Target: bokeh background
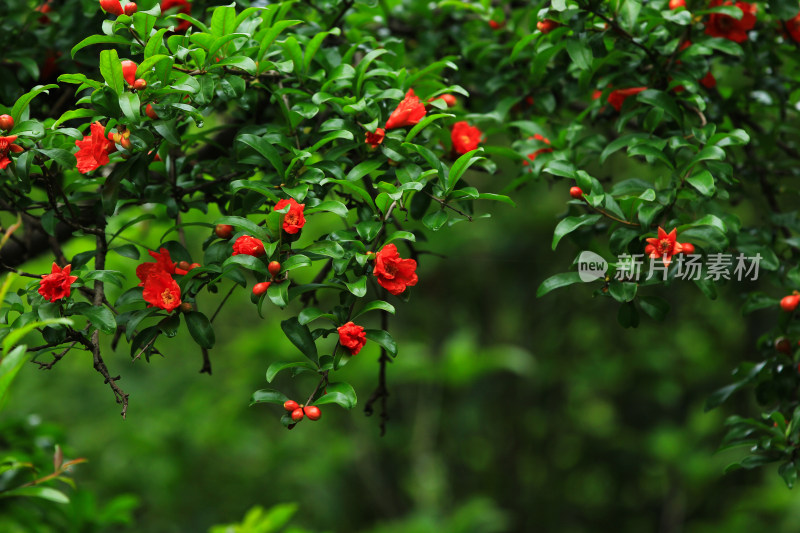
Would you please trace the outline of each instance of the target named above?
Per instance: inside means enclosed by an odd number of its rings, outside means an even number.
[[[239,523],[254,506],[272,510],[249,518],[278,527],[290,519],[287,531],[389,533],[593,532],[794,533],[800,520],[800,504],[773,469],[724,473],[725,467],[739,456],[737,450],[715,453],[733,404],[704,413],[705,397],[729,381],[730,370],[747,357],[761,329],[759,314],[743,318],[732,286],[711,302],[693,284],[677,282],[658,293],[672,304],[664,323],[644,318],[637,329],[621,329],[616,320],[617,303],[596,295],[597,284],[576,285],[536,299],[536,288],[547,276],[566,271],[581,248],[609,253],[580,232],[551,250],[552,231],[559,217],[567,212],[568,185],[534,181],[515,193],[516,209],[504,204],[477,207],[479,213],[492,215],[447,228],[420,245],[419,279],[408,305],[401,305],[389,328],[402,349],[388,369],[390,419],[386,436],[379,437],[378,416],[364,417],[363,405],[377,383],[378,349],[370,344],[342,370],[359,394],[359,407],[348,413],[334,406],[324,409],[322,420],[287,431],[279,422],[279,406],[247,406],[252,391],[266,386],[265,371],[274,360],[297,360],[296,350],[285,338],[278,323],[292,312],[271,308],[261,321],[246,291],[237,289],[216,321],[217,344],[211,352],[213,375],[199,374],[201,355],[186,334],[156,342],[165,357],[133,361],[123,346],[105,356],[112,375],[123,374],[120,384],[131,395],[127,421],[123,421],[107,387],[92,368],[89,354],[75,351],[48,372],[29,364],[14,383],[8,405],[0,414],[0,442],[11,446],[33,434],[41,451],[60,443],[68,458],[85,457],[89,462],[75,468],[71,504],[0,499],[0,531],[140,532],[165,533],[209,531],[214,525]],[[410,1],[398,27],[409,48],[408,64],[417,65],[430,54],[463,53],[462,69],[452,77],[472,92],[471,110],[489,113],[496,104],[481,83],[481,47],[457,49],[463,26],[435,12],[425,17],[427,2]],[[466,177],[484,190],[499,191],[527,170],[502,159],[495,175],[472,172]],[[79,12],[53,15],[64,23],[54,40],[62,50],[99,20],[80,20]],[[592,175],[647,177],[647,169],[630,167],[626,157],[612,158]],[[168,223],[150,220],[127,231],[125,236],[143,242],[158,242]],[[281,374],[275,387],[302,397],[313,383]],[[542,112],[530,118],[556,139],[563,124],[549,122]],[[111,255],[109,267],[133,275],[134,261]],[[198,255],[208,229],[195,227],[186,232]],[[732,399],[737,412],[759,412],[745,393]],[[91,248],[91,243],[76,238],[65,247],[68,256]],[[51,259],[43,257],[23,266],[26,271],[46,272]],[[491,35],[482,20],[470,20],[470,31]],[[516,140],[491,135],[486,144],[506,145]],[[29,524],[12,530],[4,515]],[[195,2],[198,10],[222,2]],[[213,223],[215,213],[193,221]],[[266,526],[238,531],[274,531]],[[376,16],[363,5],[363,18]]]
[[[314,531],[490,533],[506,531],[749,532],[760,530],[794,532],[800,513],[794,495],[771,470],[723,472],[738,452],[715,453],[729,405],[704,413],[705,396],[728,380],[728,372],[755,342],[734,298],[726,294],[709,302],[692,283],[675,283],[666,296],[673,307],[666,321],[643,320],[638,329],[624,330],[616,322],[616,307],[610,299],[593,297],[597,285],[579,285],[536,299],[537,284],[571,264],[577,245],[565,241],[555,253],[548,247],[555,218],[565,209],[566,188],[538,184],[521,191],[517,207],[493,207],[490,218],[456,225],[423,245],[419,271],[420,280],[408,305],[401,305],[390,327],[402,350],[388,370],[390,420],[386,437],[379,437],[377,416],[366,418],[360,408],[376,384],[378,349],[369,345],[344,369],[362,403],[350,413],[330,406],[317,424],[306,421],[290,432],[281,426],[279,406],[248,406],[250,392],[266,386],[265,370],[272,361],[297,357],[278,325],[284,314],[274,308],[260,321],[244,290],[236,291],[215,323],[219,342],[212,351],[213,375],[199,374],[200,353],[184,335],[157,342],[166,357],[133,362],[124,348],[106,358],[113,374],[120,373],[132,403],[126,421],[85,353],[73,352],[49,372],[30,364],[19,376],[4,415],[33,424],[57,423],[68,457],[86,457],[90,461],[74,470],[78,491],[69,507],[26,501],[52,517],[56,507],[69,531],[105,531],[97,516],[130,517],[129,527],[114,522],[112,531],[204,532],[213,524],[238,522],[251,507],[290,503],[299,505],[291,524]],[[301,394],[314,384],[279,375],[277,388]],[[141,238],[160,236],[161,227],[137,228]],[[130,261],[118,256],[109,268],[131,269]],[[204,229],[187,234],[198,245],[207,236]],[[501,176],[473,176],[474,180],[500,180]],[[44,271],[45,260],[29,268]]]

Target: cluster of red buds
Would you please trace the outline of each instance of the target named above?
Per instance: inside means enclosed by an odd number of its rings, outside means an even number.
[[[292,400],[287,400],[283,405],[284,409],[289,412],[291,417],[294,422],[298,422],[306,416],[313,421],[319,420],[321,416],[321,412],[319,408],[315,406],[304,406]]]
[[[131,16],[138,11],[138,5],[134,2],[127,2],[123,8],[120,0],[100,0],[100,6],[107,13],[118,16],[123,15]]]

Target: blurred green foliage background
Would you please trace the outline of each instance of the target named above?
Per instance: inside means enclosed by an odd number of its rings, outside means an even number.
[[[30,365],[20,374],[4,417],[56,423],[64,428],[59,440],[69,456],[90,459],[74,471],[79,493],[67,507],[27,500],[57,524],[55,531],[105,531],[97,516],[111,501],[110,516],[130,508],[131,525],[109,530],[166,532],[205,531],[214,524],[236,522],[252,507],[294,502],[299,506],[292,523],[314,531],[413,532],[589,531],[748,532],[756,530],[793,531],[800,514],[793,494],[771,470],[722,473],[737,451],[713,454],[721,436],[721,422],[730,405],[705,414],[702,405],[708,393],[726,382],[726,370],[747,356],[742,347],[755,345],[735,302],[725,296],[711,303],[691,284],[675,284],[668,295],[673,308],[666,322],[644,321],[637,330],[620,329],[612,302],[592,297],[593,286],[578,286],[535,299],[536,286],[546,277],[571,263],[575,245],[548,249],[554,218],[563,208],[567,191],[539,184],[522,191],[517,208],[495,207],[492,218],[456,225],[421,247],[443,256],[421,255],[420,284],[389,326],[403,349],[389,369],[391,419],[386,437],[378,437],[378,420],[330,406],[318,423],[305,422],[289,432],[279,424],[280,408],[272,406],[247,407],[250,392],[265,385],[264,372],[272,360],[297,357],[280,330],[281,313],[275,309],[261,322],[244,290],[237,290],[217,320],[218,345],[212,352],[213,376],[199,375],[200,353],[182,336],[157,342],[167,357],[135,362],[122,350],[106,358],[113,374],[119,372],[132,399],[127,421],[122,420],[107,388],[97,379],[88,355],[75,351],[49,372]],[[378,350],[369,344],[345,369],[363,404],[376,384]],[[280,374],[277,387],[287,391],[308,389]],[[140,239],[158,238],[164,227],[138,228]],[[132,270],[132,261],[117,256],[110,267]],[[206,234],[198,228],[187,237],[199,247]],[[45,258],[29,269],[45,270]],[[473,180],[503,180],[501,175]]]
[[[212,351],[213,375],[199,374],[201,355],[184,334],[156,344],[167,357],[133,362],[123,348],[105,356],[112,375],[123,374],[121,385],[132,397],[126,421],[85,353],[74,351],[49,372],[28,364],[14,384],[9,404],[0,416],[0,444],[34,442],[40,455],[61,443],[68,458],[85,457],[89,462],[76,468],[71,503],[64,506],[38,500],[0,499],[0,532],[206,532],[216,524],[239,523],[252,507],[296,503],[291,531],[387,533],[600,532],[796,532],[800,514],[795,495],[771,469],[722,473],[738,452],[715,453],[726,414],[748,408],[730,404],[704,414],[705,396],[729,381],[728,370],[746,358],[760,330],[759,315],[743,320],[733,289],[712,303],[690,283],[675,283],[664,295],[673,307],[665,323],[644,319],[638,329],[622,330],[616,322],[616,303],[592,296],[595,286],[576,286],[535,299],[536,287],[548,276],[566,270],[579,249],[589,247],[588,235],[576,234],[577,246],[566,240],[555,253],[549,247],[557,217],[566,211],[567,184],[552,188],[538,181],[514,195],[518,207],[491,206],[491,218],[458,224],[421,245],[419,279],[408,305],[401,305],[389,328],[402,349],[388,370],[390,420],[386,437],[378,437],[378,421],[359,412],[377,382],[377,348],[370,344],[342,371],[358,392],[360,405],[353,413],[329,406],[318,423],[305,422],[289,432],[280,423],[281,410],[274,406],[247,406],[251,392],[265,386],[264,372],[272,361],[298,359],[279,327],[283,314],[274,308],[260,321],[246,291],[238,289],[215,323],[218,342]],[[461,25],[422,16],[424,3],[410,2],[409,12],[420,14],[399,29],[419,33],[408,41],[416,65],[429,53],[450,53]],[[481,93],[480,46],[464,52],[459,81],[475,95],[469,104],[475,112],[491,110],[496,102]],[[494,176],[471,174],[482,190],[499,190],[521,173],[520,168],[505,166]],[[139,226],[125,234],[145,242],[156,242],[168,225]],[[277,389],[307,391],[309,383],[279,375]],[[133,279],[134,262],[112,255],[108,268],[122,270]],[[189,228],[187,236],[199,252],[206,229]],[[46,272],[51,259],[42,257],[24,270]],[[65,249],[68,256],[87,249],[87,242],[73,241]],[[289,516],[293,507],[278,507],[270,517]],[[620,165],[612,170],[623,177],[633,169]],[[546,124],[555,140],[559,124]],[[749,402],[744,394],[732,402]]]

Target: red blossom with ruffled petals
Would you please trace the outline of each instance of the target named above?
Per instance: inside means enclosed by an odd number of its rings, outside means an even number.
[[[371,132],[367,131],[365,135],[365,142],[373,149],[377,148],[383,141],[385,136],[385,130],[382,128],[377,128],[375,132]]]
[[[425,106],[421,102],[412,89],[409,89],[404,98],[390,116],[385,125],[385,131],[396,128],[416,125],[425,116],[426,112]]]
[[[9,152],[18,153],[22,152],[24,149],[20,146],[13,143],[17,138],[16,134],[11,136],[0,137],[0,170],[4,169],[11,163],[11,159],[8,156]]]
[[[635,87],[631,88],[613,90],[608,96],[607,101],[614,107],[616,111],[620,111],[626,99],[647,89],[647,87]]]
[[[300,204],[295,200],[291,198],[287,200],[285,199],[280,200],[275,206],[274,211],[277,211],[289,206],[289,211],[284,215],[283,220],[282,227],[285,232],[289,234],[296,234],[301,230],[305,223],[305,218],[303,212],[305,204]]]
[[[140,281],[139,286],[143,286],[149,276],[157,272],[165,272],[170,275],[176,273],[176,263],[172,261],[169,251],[164,248],[160,248],[159,252],[147,251],[157,261],[154,263],[143,263],[137,266],[136,270],[136,274]]]
[[[365,331],[363,327],[355,324],[351,321],[337,328],[339,335],[339,341],[341,345],[349,351],[350,355],[354,355],[358,354],[365,344],[367,340]]]
[[[75,143],[79,150],[75,155],[77,162],[77,168],[79,172],[85,174],[100,167],[110,162],[108,154],[114,146],[106,137],[104,133],[105,127],[99,122],[94,122],[91,126],[91,133],[82,140],[76,140]]]
[[[471,126],[465,121],[459,121],[454,124],[451,133],[451,138],[455,151],[460,154],[464,154],[472,150],[476,149],[481,141],[482,132],[477,127]]]
[[[179,286],[169,273],[161,270],[156,270],[149,275],[144,283],[143,298],[148,303],[148,307],[157,307],[170,312],[181,305],[181,294]]]
[[[71,289],[70,288],[71,284],[78,280],[78,276],[70,276],[71,265],[66,265],[62,270],[56,263],[52,263],[51,273],[47,275],[43,275],[38,291],[44,298],[51,302],[70,296]]]
[[[191,4],[186,0],[162,0],[161,5],[161,10],[162,14],[173,8],[177,8],[177,13],[182,13],[187,15],[191,15]],[[191,24],[188,20],[181,20],[175,31],[184,32],[190,28]]]
[[[800,12],[796,16],[789,20],[784,23],[784,26],[790,37],[796,42],[800,42]]]
[[[249,255],[255,257],[262,257],[266,252],[263,242],[259,239],[246,235],[242,235],[233,243],[233,256],[238,255]]]
[[[669,266],[672,256],[681,253],[683,249],[681,243],[677,242],[677,229],[675,228],[668,234],[663,228],[658,227],[658,237],[645,239],[649,243],[645,248],[645,253],[651,258],[662,258],[664,265]]]
[[[743,13],[741,19],[736,19],[730,16],[719,13],[715,13],[711,14],[705,28],[705,33],[713,37],[719,37],[728,39],[738,43],[746,41],[748,37],[747,32],[755,26],[757,5],[745,2],[736,2],[735,6],[739,8]],[[709,7],[716,7],[726,5],[734,5],[733,1],[711,0]]]
[[[379,284],[395,296],[405,291],[408,286],[413,286],[417,284],[418,278],[415,272],[417,265],[416,261],[412,259],[404,259],[400,257],[395,244],[388,244],[381,249],[375,256],[375,265],[373,270],[373,274],[376,278]]]

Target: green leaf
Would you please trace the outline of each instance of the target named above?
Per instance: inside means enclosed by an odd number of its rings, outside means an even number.
[[[346,217],[348,213],[347,207],[342,202],[331,200],[324,201],[317,205],[303,210],[306,215],[322,211],[325,211],[334,213],[341,217]]]
[[[362,94],[362,88],[365,78],[365,74],[370,64],[380,56],[386,53],[391,53],[387,48],[378,48],[367,53],[361,60],[356,68],[356,95],[361,98]]]
[[[582,280],[577,272],[569,272],[567,273],[562,273],[552,276],[544,281],[537,289],[537,298],[545,295],[553,290],[583,281]]]
[[[46,149],[38,148],[33,148],[38,152],[57,162],[61,166],[67,169],[74,169],[77,164],[77,160],[73,154],[63,149],[57,148]]]
[[[29,358],[26,345],[22,345],[15,348],[0,361],[0,409],[3,407],[9,387],[14,378],[25,363]]]
[[[365,332],[368,340],[375,342],[387,351],[392,357],[396,357],[397,353],[397,344],[389,333],[383,330],[377,329],[367,329]]]
[[[311,260],[307,256],[300,254],[296,254],[291,256],[284,261],[281,266],[281,272],[285,272],[296,269],[311,266]]]
[[[351,409],[357,405],[357,398],[355,390],[349,383],[339,382],[335,383],[329,383],[325,389],[325,393],[312,403],[316,406],[334,403],[346,409]]]
[[[71,57],[74,58],[75,54],[84,47],[96,44],[111,44],[130,45],[133,43],[130,39],[122,37],[118,35],[91,35],[81,41],[72,48],[71,53]]]
[[[555,250],[558,244],[563,237],[568,234],[583,226],[592,225],[598,221],[602,216],[598,214],[585,214],[575,217],[567,217],[559,222],[555,229],[552,244],[552,249]]]
[[[183,314],[189,331],[192,337],[199,346],[208,349],[213,348],[215,341],[215,334],[212,326],[206,315],[198,311],[193,311]]]
[[[254,149],[268,161],[278,172],[281,177],[284,177],[285,173],[285,168],[278,152],[269,141],[264,138],[249,134],[244,134],[239,136],[236,140]]]
[[[305,356],[315,363],[318,363],[318,354],[316,345],[309,329],[306,325],[301,325],[296,317],[281,321],[281,327],[287,337]]]
[[[265,65],[269,63],[266,61],[261,62],[267,50],[281,32],[291,26],[303,23],[301,20],[283,20],[275,23],[262,37],[257,56],[258,60]],[[259,71],[265,70],[266,66],[260,66]]]
[[[34,98],[43,92],[46,92],[50,89],[59,87],[55,83],[42,86],[37,86],[27,93],[18,98],[11,110],[10,114],[15,122],[19,122],[22,114]]]
[[[137,122],[141,119],[140,111],[140,106],[141,106],[139,98],[137,94],[132,92],[123,92],[119,97],[119,106],[125,117],[132,121]]]
[[[319,150],[323,146],[328,143],[338,139],[353,140],[353,135],[350,131],[344,130],[339,130],[331,133],[327,135],[320,140],[315,143],[308,151],[313,154]]]
[[[708,170],[702,170],[702,171],[693,173],[692,175],[687,178],[687,181],[701,193],[705,196],[713,196],[715,189],[714,178]]]
[[[673,118],[676,122],[681,123],[681,113],[674,97],[662,91],[653,89],[649,89],[642,92],[637,95],[639,101],[658,108],[662,109]]]
[[[210,24],[211,34],[215,37],[221,37],[233,33],[236,29],[235,23],[236,21],[236,11],[234,7],[230,6],[221,6],[214,9],[211,20],[211,26]]]
[[[0,498],[17,497],[34,497],[43,499],[58,503],[65,504],[69,503],[69,498],[62,492],[51,487],[37,486],[28,486],[0,492]]]
[[[257,65],[251,58],[244,56],[233,56],[214,63],[209,66],[208,70],[218,69],[230,66],[240,69],[252,75],[256,75]]]
[[[782,464],[779,468],[778,472],[783,479],[789,489],[792,489],[797,480],[798,473],[797,468],[794,462],[790,461]]]
[[[308,73],[313,59],[323,42],[323,41],[329,34],[340,35],[341,31],[338,27],[334,27],[331,31],[317,33],[308,43],[305,49],[303,61],[303,72]]]
[[[315,307],[307,307],[300,312],[298,316],[298,320],[301,325],[305,325],[317,319],[322,317],[327,318],[333,321],[335,317],[333,314],[328,314]]]
[[[358,317],[368,312],[375,310],[379,310],[387,312],[395,315],[395,309],[392,305],[387,302],[380,300],[376,300],[371,302],[370,302],[363,307],[356,313],[352,317],[353,320]]]
[[[424,118],[411,129],[406,135],[405,142],[411,142],[416,136],[420,131],[433,122],[440,119],[445,118],[453,118],[456,116],[452,114],[443,113],[438,114],[428,115]]]
[[[268,288],[267,295],[272,303],[280,307],[285,307],[288,303],[288,282],[277,283],[273,282]]]
[[[544,171],[554,175],[568,178],[575,179],[576,175],[576,170],[574,165],[568,161],[562,160],[551,160],[543,170]]]
[[[271,389],[263,389],[254,392],[251,397],[250,406],[260,403],[270,403],[280,405],[282,406],[289,398],[281,392]]]
[[[358,180],[376,170],[383,165],[384,161],[377,159],[370,160],[367,160],[360,163],[351,170],[346,176],[346,180],[350,182]]]
[[[647,314],[654,319],[660,321],[664,319],[669,311],[670,307],[669,303],[663,298],[656,296],[643,296],[645,297],[640,297],[639,302],[641,309]]]
[[[223,271],[225,271],[228,265],[239,265],[249,270],[264,275],[268,274],[267,267],[262,259],[245,254],[239,254],[230,257],[225,260],[222,265]]]
[[[359,298],[365,296],[367,291],[367,280],[366,276],[360,276],[358,279],[352,282],[344,282],[350,292]]]
[[[125,82],[122,71],[121,62],[115,49],[101,51],[100,56],[100,70],[103,77],[110,88],[119,96],[125,91]]]
[[[302,361],[300,362],[276,362],[271,364],[268,368],[266,374],[266,379],[268,383],[272,382],[277,374],[282,371],[291,368],[304,368],[313,372],[317,372],[317,367],[314,365],[306,361]]]
[[[214,222],[214,225],[225,224],[230,225],[245,231],[251,236],[258,238],[265,241],[269,236],[265,228],[245,218],[236,216],[226,216],[218,219]]]
[[[474,154],[484,151],[482,148],[478,148],[462,155],[455,161],[450,170],[449,175],[446,181],[446,191],[449,194],[466,171],[471,165],[486,158],[479,156],[473,157]]]
[[[103,306],[91,306],[80,310],[80,314],[84,316],[91,321],[92,325],[104,333],[109,334],[113,333],[116,329],[116,322],[113,313],[107,308]]]
[[[135,245],[131,244],[127,244],[114,248],[112,248],[108,251],[113,251],[122,256],[136,261],[140,259],[140,254],[139,250]]]
[[[146,59],[158,54],[162,51],[166,50],[163,44],[163,37],[169,29],[167,28],[160,29],[148,39],[144,52],[144,56]]]
[[[590,70],[592,66],[593,56],[591,49],[582,40],[574,39],[568,39],[566,42],[566,49],[572,61],[582,70]]]
[[[754,365],[753,365],[745,377],[734,383],[726,386],[719,389],[709,396],[706,402],[704,410],[707,412],[722,404],[735,392],[745,386],[754,381],[757,376],[766,365],[766,360]]]

